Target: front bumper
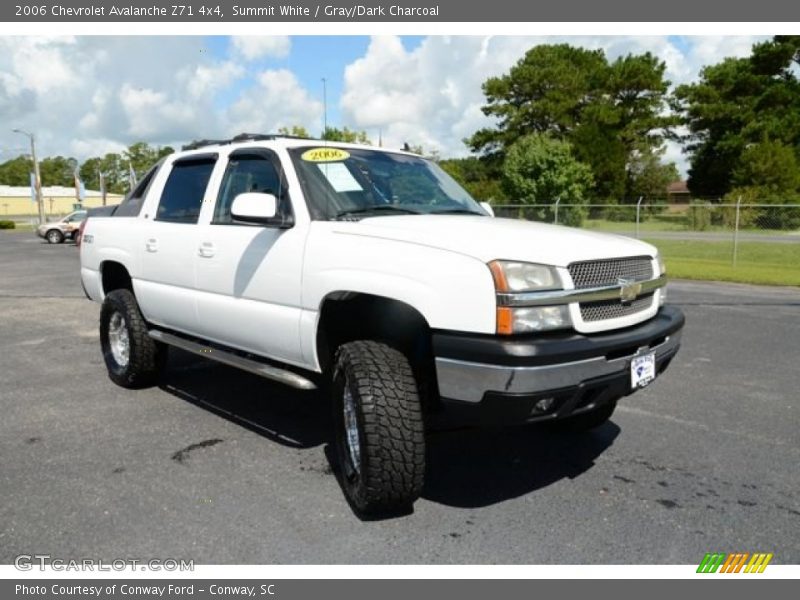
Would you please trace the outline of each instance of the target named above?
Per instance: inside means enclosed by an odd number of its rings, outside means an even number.
[[[663,372],[679,349],[685,317],[677,307],[665,306],[649,321],[622,330],[589,335],[567,332],[512,338],[504,338],[443,332],[434,333],[433,342],[439,394],[445,406],[451,409],[474,409],[467,411],[486,421],[502,420],[531,421],[565,417],[592,409],[603,403],[634,392],[630,387],[630,361],[638,352],[655,351],[657,375]]]

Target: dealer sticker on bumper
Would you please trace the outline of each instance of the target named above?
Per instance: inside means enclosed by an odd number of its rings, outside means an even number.
[[[655,351],[650,353],[634,356],[631,361],[631,386],[633,389],[645,387],[655,379],[656,371]]]

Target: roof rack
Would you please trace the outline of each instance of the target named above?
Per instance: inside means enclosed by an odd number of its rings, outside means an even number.
[[[241,133],[229,139],[222,140],[204,139],[193,141],[186,145],[182,146],[182,151],[193,150],[209,146],[219,146],[248,141],[264,141],[280,139],[300,139],[312,141],[315,138],[307,138],[300,136],[285,134],[277,134]]]

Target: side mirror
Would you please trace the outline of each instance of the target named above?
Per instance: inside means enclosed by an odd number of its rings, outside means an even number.
[[[240,194],[235,197],[231,207],[231,213],[233,220],[248,223],[265,223],[270,221],[276,217],[277,213],[277,198],[274,194],[249,192]]]
[[[495,214],[493,209],[491,205],[487,202],[482,201],[478,204],[488,213],[489,216],[494,217],[495,217]]]

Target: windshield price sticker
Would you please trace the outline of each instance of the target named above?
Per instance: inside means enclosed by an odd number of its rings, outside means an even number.
[[[349,158],[350,154],[344,150],[336,148],[323,148],[315,148],[305,151],[301,156],[302,160],[309,162],[336,162],[343,161]]]

